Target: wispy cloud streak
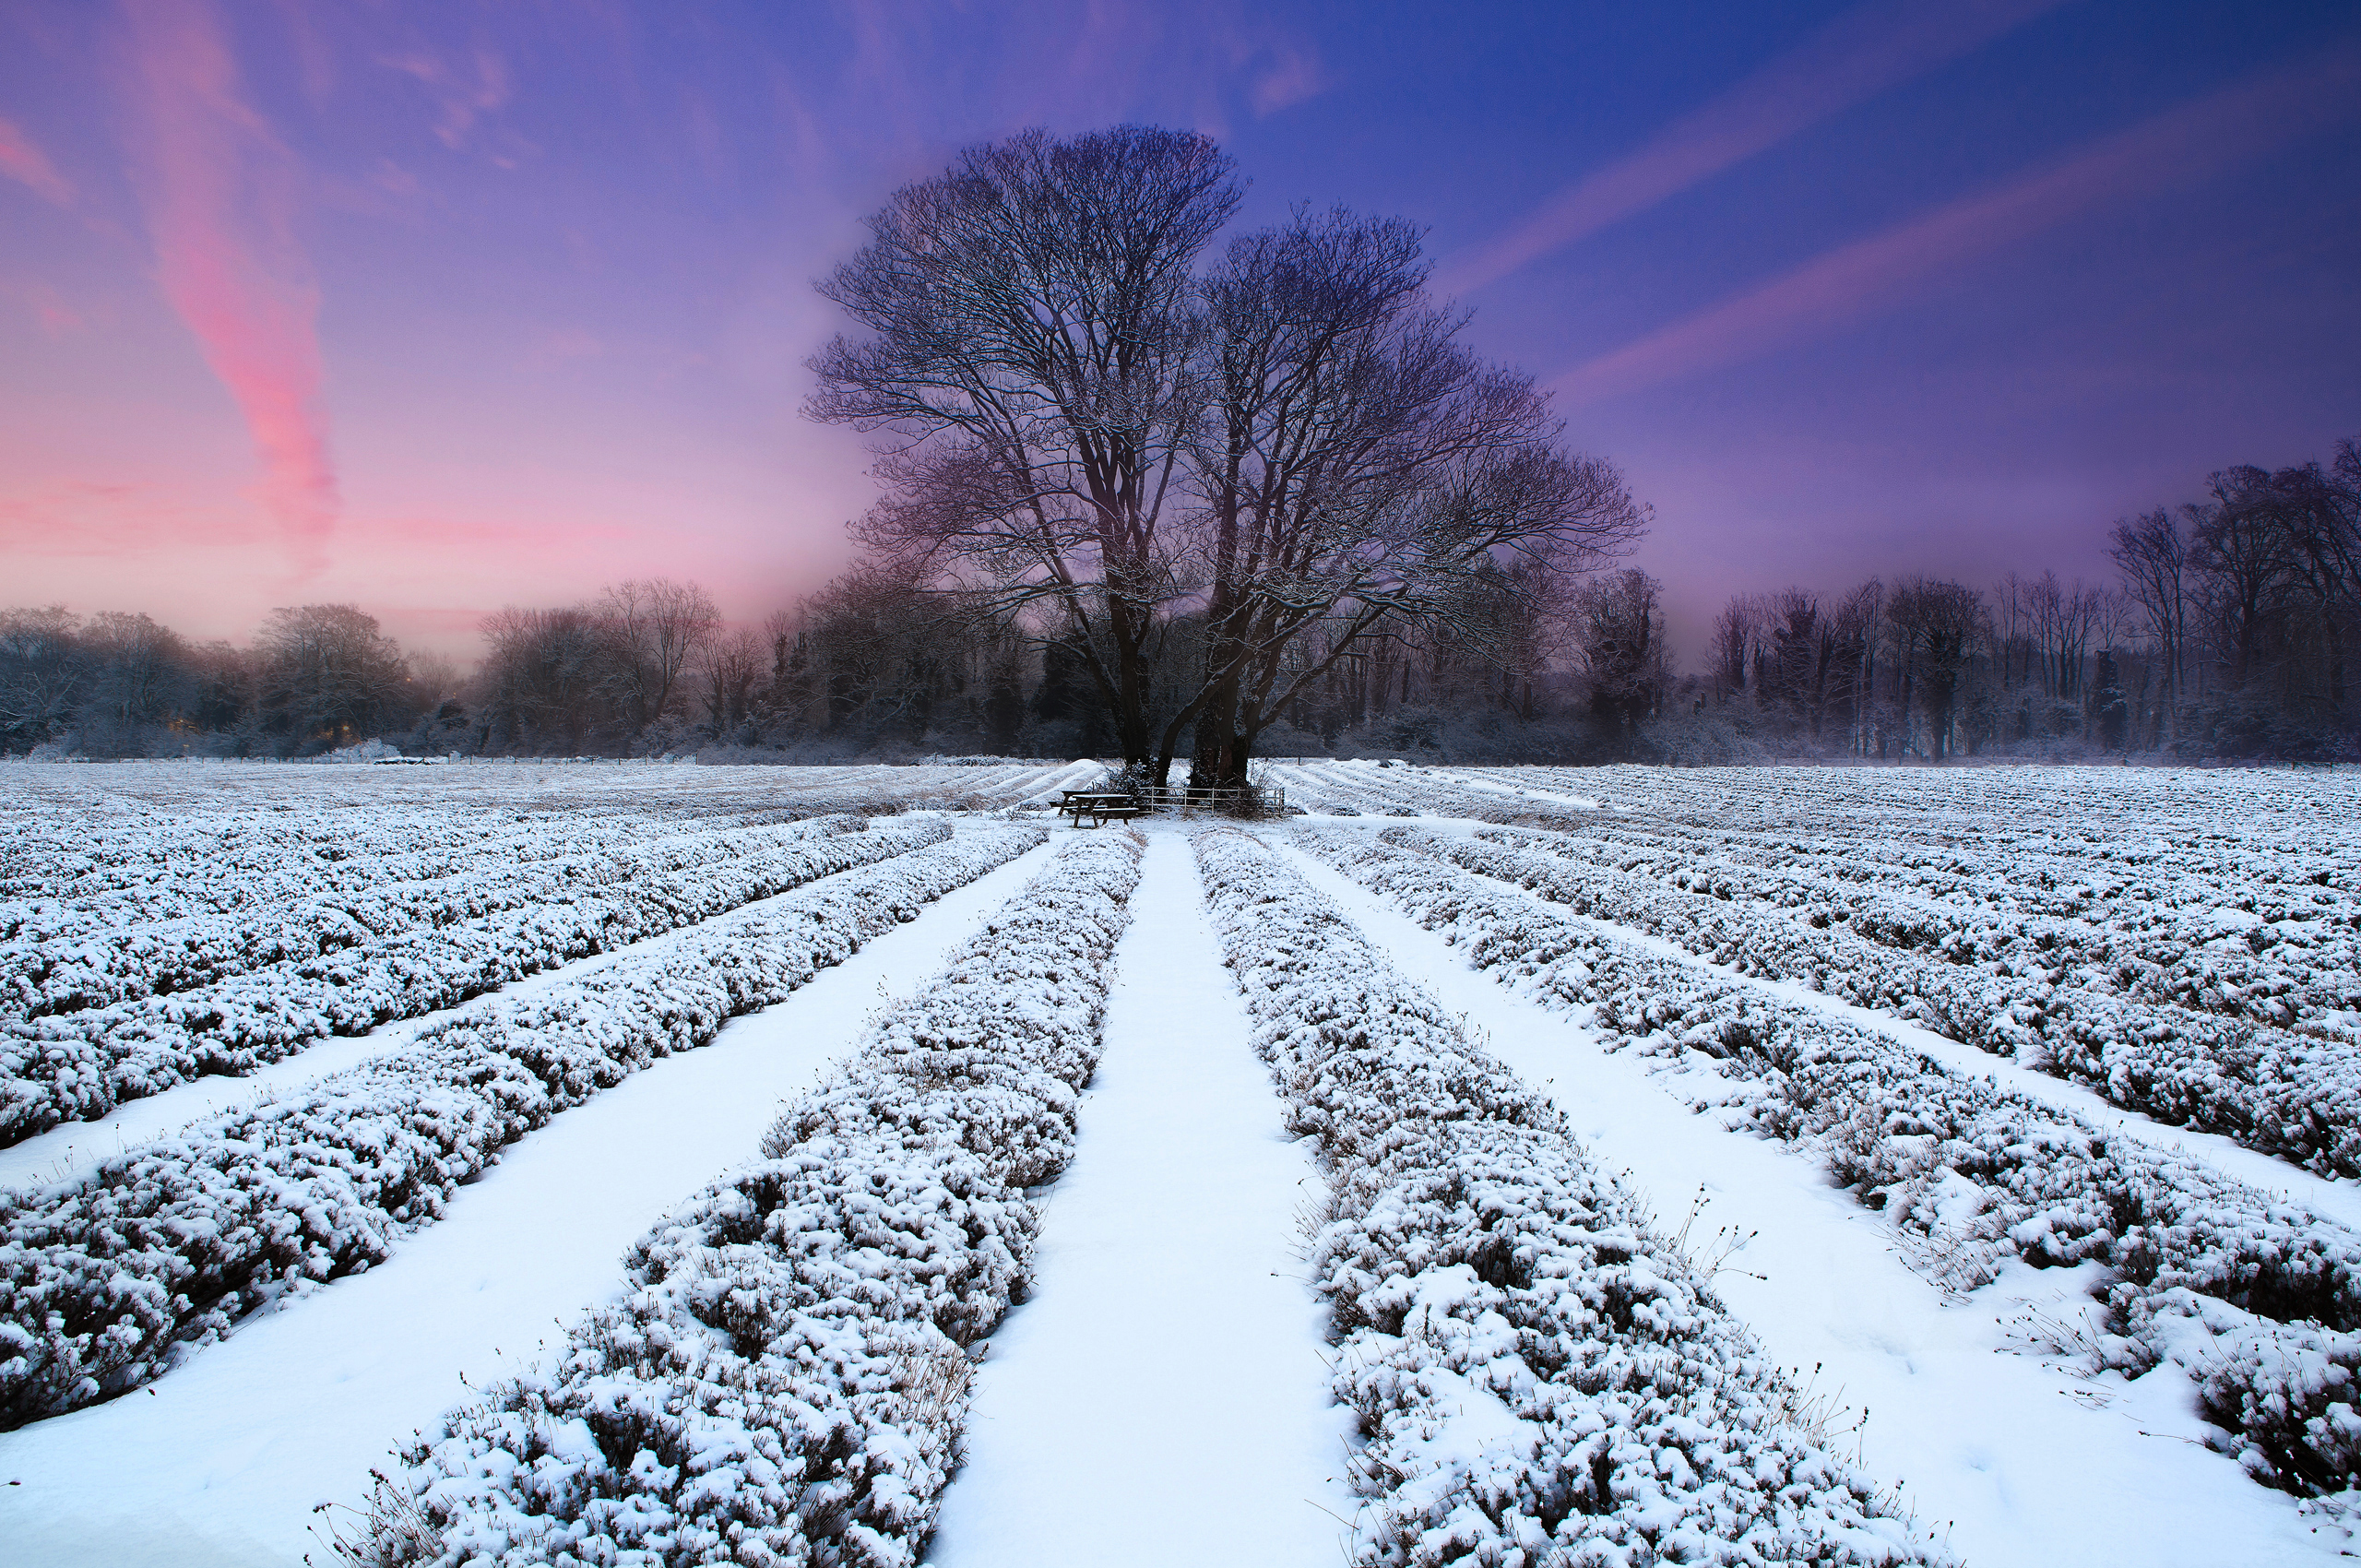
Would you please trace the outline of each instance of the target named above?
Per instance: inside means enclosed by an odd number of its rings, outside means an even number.
[[[1876,93],[1972,51],[2057,6],[2062,0],[1914,0],[1901,6],[1871,0],[1831,22],[1802,45],[1780,56],[1715,100],[1672,123],[1639,149],[1563,188],[1505,234],[1446,261],[1436,279],[1441,292],[1462,295],[1499,280],[1547,255],[1668,198]]]
[[[0,173],[21,183],[44,198],[62,206],[70,205],[75,194],[71,184],[61,176],[46,155],[26,137],[21,128],[10,121],[0,117]]]
[[[2064,160],[1987,192],[1961,197],[1918,219],[1827,253],[1786,275],[1577,367],[1553,384],[1561,399],[1588,403],[1755,355],[1794,339],[1848,322],[1878,308],[1915,279],[2037,232],[2107,201],[2133,198],[2212,176],[2285,141],[2323,129],[2356,112],[2355,89],[2361,86],[2361,43],[2349,43],[2303,65],[2255,73],[2221,90],[2105,138]]]
[[[292,228],[297,172],[291,154],[242,95],[237,69],[217,15],[204,0],[125,0],[141,166],[140,189],[165,295],[200,342],[208,363],[236,401],[251,431],[265,471],[254,495],[279,525],[297,570],[307,573],[322,567],[340,505],[320,394],[323,375],[315,327],[320,293]]]

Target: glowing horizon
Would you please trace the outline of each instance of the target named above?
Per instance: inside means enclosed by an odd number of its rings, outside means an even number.
[[[1661,9],[1649,23],[1501,6],[1441,18],[1420,8],[1186,7],[1121,2],[967,11],[883,3],[753,17],[724,10],[338,14],[211,0],[125,0],[97,8],[36,3],[0,27],[0,536],[13,603],[143,611],[193,636],[244,639],[275,604],[353,600],[409,645],[473,657],[476,619],[499,605],[570,603],[627,576],[700,579],[744,623],[816,587],[852,558],[841,526],[872,497],[860,437],[802,421],[803,360],[836,327],[809,283],[859,243],[860,217],[963,145],[1038,123],[1064,132],[1126,119],[1195,126],[1222,137],[1252,181],[1247,222],[1335,200],[1428,224],[1439,292],[1477,308],[1471,339],[1557,387],[1576,444],[1618,459],[1659,520],[1637,563],[1666,580],[1684,655],[1726,592],[1928,569],[1984,580],[2010,568],[2096,575],[2114,517],[2191,497],[2211,468],[2303,460],[2361,431],[2361,216],[2334,197],[2361,170],[2353,127],[2356,36],[2334,7],[2156,11],[2091,0]]]

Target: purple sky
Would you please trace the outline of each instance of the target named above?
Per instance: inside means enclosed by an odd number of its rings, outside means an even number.
[[[2118,515],[2194,496],[2210,469],[2319,457],[2361,428],[2361,28],[2349,6],[2018,0],[1846,6],[1216,4],[304,5],[303,0],[10,0],[0,32],[0,601],[143,610],[196,635],[244,637],[272,604],[354,599],[407,641],[472,655],[476,618],[497,604],[564,602],[627,575],[693,576],[748,620],[816,586],[849,558],[841,526],[872,494],[858,437],[802,421],[803,359],[836,326],[809,282],[855,247],[860,217],[964,144],[1035,124],[1069,131],[1133,118],[1220,136],[1252,178],[1248,222],[1305,199],[1407,216],[1430,227],[1440,287],[1476,310],[1473,340],[1552,385],[1578,445],[1619,459],[1658,519],[1638,563],[1666,580],[1686,656],[1727,592],[1928,570],[1983,581],[2010,569],[2100,575],[2104,529]]]

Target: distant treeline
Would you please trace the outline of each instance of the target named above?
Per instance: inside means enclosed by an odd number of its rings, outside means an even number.
[[[1311,637],[1295,658],[1327,666],[1261,740],[1262,754],[1411,754],[1466,761],[1716,760],[1821,755],[1895,761],[1982,755],[2320,759],[2357,754],[2353,651],[2361,646],[2361,452],[2348,440],[2327,464],[2217,472],[2204,499],[2118,522],[2110,539],[2118,581],[2095,585],[2012,575],[1990,587],[1912,576],[1828,594],[1800,588],[1733,598],[1688,674],[1676,670],[1655,580],[1633,569],[1594,576],[1543,604],[1522,593],[1455,607],[1446,631],[1406,623],[1338,650]],[[352,605],[277,610],[250,647],[191,643],[145,616],[26,608],[0,613],[0,744],[87,755],[310,755],[378,737],[418,754],[704,755],[806,761],[943,753],[1075,756],[1117,754],[1113,725],[1075,641],[890,567],[864,564],[756,627],[727,628],[704,588],[667,580],[623,583],[576,607],[502,610],[483,622],[484,659],[470,677],[446,659],[405,652]],[[1152,707],[1177,703],[1203,655],[1203,619],[1171,615],[1149,658]]]
[[[1933,759],[1975,753],[2127,754],[2316,760],[2354,754],[2361,714],[2352,690],[2354,651],[2361,647],[2361,451],[2345,440],[2326,467],[2315,462],[2272,471],[2246,465],[2214,473],[2204,499],[2117,522],[2108,541],[2118,581],[2095,585],[2012,575],[1989,588],[1918,577],[1827,596],[1801,589],[1733,599],[1717,621],[1695,710],[1726,717],[1744,740],[1782,751]]]

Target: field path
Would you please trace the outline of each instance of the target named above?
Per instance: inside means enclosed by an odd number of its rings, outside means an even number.
[[[1714,1285],[1783,1366],[1818,1374],[1811,1386],[1850,1408],[1834,1424],[1842,1431],[1867,1408],[1859,1455],[1869,1475],[1903,1479],[1902,1500],[1939,1530],[1955,1520],[1950,1542],[1972,1568],[2063,1563],[2176,1568],[2322,1563],[2338,1559],[2343,1530],[2314,1535],[2292,1498],[2261,1488],[2197,1442],[2201,1432],[2188,1379],[2168,1366],[2137,1381],[2082,1382],[2011,1342],[2006,1325],[2030,1310],[2070,1319],[2087,1305],[2088,1269],[2037,1271],[2019,1263],[1967,1300],[1950,1299],[1901,1261],[1892,1230],[1798,1155],[1693,1112],[1650,1073],[1651,1061],[1605,1051],[1591,1031],[1467,968],[1456,949],[1313,856],[1290,850],[1295,866],[1448,1008],[1462,1014],[1498,1059],[1552,1097],[1600,1163],[1651,1197],[1660,1229],[1677,1230],[1702,1186],[1707,1203],[1692,1229],[1692,1255],[1721,1228],[1757,1232]]]
[[[1354,1499],[1339,1478],[1350,1417],[1329,1398],[1322,1312],[1302,1281],[1295,1214],[1315,1177],[1309,1158],[1287,1138],[1268,1072],[1250,1048],[1247,1025],[1206,919],[1194,861],[1182,833],[1153,826],[1130,930],[1121,941],[1099,1070],[1082,1109],[1076,1157],[1051,1192],[1041,1231],[1033,1299],[1004,1322],[978,1376],[965,1467],[948,1491],[929,1564],[938,1568],[1098,1568],[1104,1564],[1335,1564]]]
[[[445,1218],[402,1243],[386,1264],[254,1321],[143,1391],[0,1436],[0,1534],[9,1568],[288,1568],[333,1561],[311,1529],[315,1503],[357,1503],[393,1447],[485,1384],[521,1370],[566,1321],[619,1288],[622,1250],[674,1206],[729,1166],[752,1158],[780,1104],[855,1043],[870,1014],[922,983],[1053,851],[1044,845],[929,905],[915,921],[882,935],[772,1008],[730,1022],[709,1047],[664,1058],[523,1139],[452,1202]]]

